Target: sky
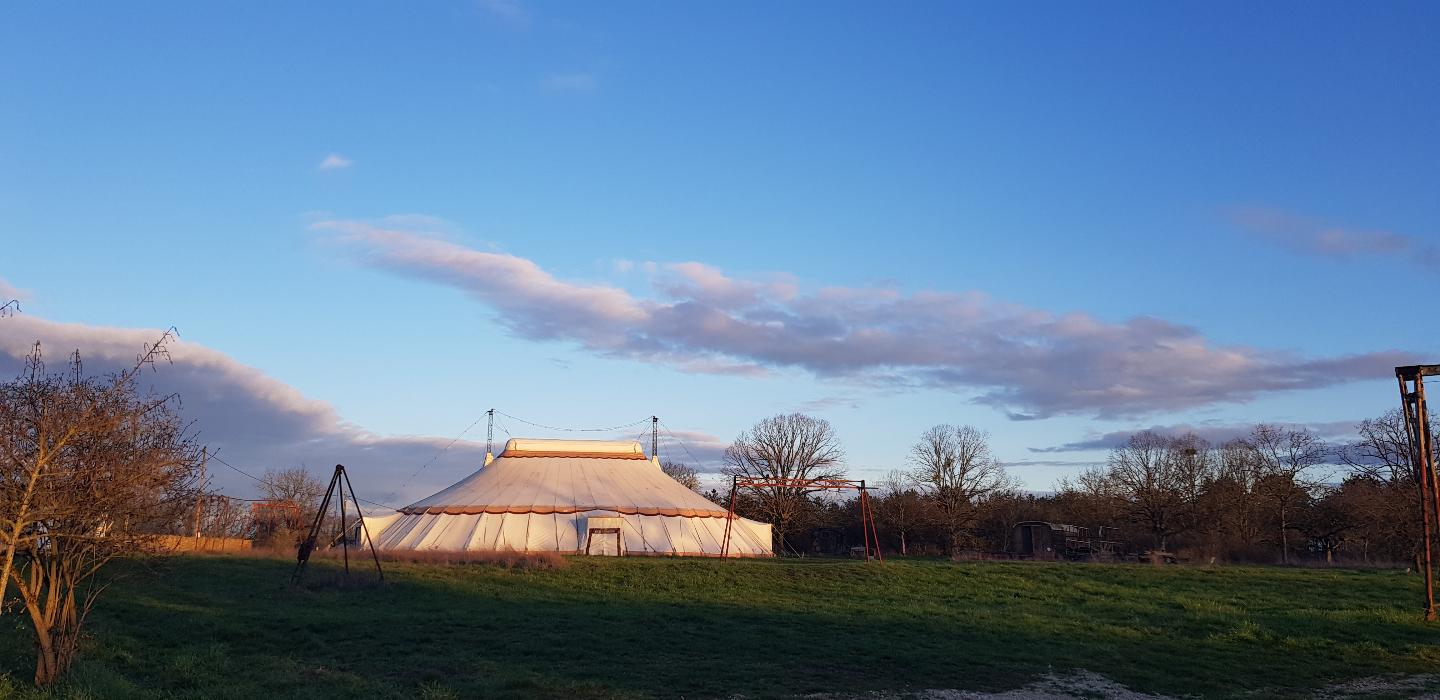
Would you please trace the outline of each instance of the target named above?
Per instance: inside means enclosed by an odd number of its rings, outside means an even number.
[[[342,461],[371,499],[409,503],[470,473],[484,453],[486,409],[502,411],[495,437],[645,437],[648,416],[662,418],[662,456],[717,469],[722,448],[761,417],[800,410],[833,422],[855,478],[878,479],[899,468],[921,431],[936,423],[971,424],[991,433],[994,453],[1029,490],[1049,490],[1137,430],[1194,431],[1218,442],[1261,420],[1305,427],[1336,441],[1397,402],[1392,366],[1440,359],[1431,313],[1440,278],[1439,6],[1433,3],[850,3],[546,3],[520,0],[450,2],[10,4],[0,22],[0,297],[19,299],[21,312],[0,320],[0,369],[9,375],[37,339],[52,362],[77,348],[96,371],[124,366],[166,327],[180,331],[169,362],[144,375],[145,388],[181,394],[183,416],[230,467],[213,469],[215,487],[239,497],[255,492],[248,474],[301,465],[321,476]],[[572,428],[627,427],[581,435],[523,423]]]

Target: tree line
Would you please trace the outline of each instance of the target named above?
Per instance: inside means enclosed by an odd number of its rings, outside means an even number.
[[[1031,520],[1117,532],[1134,551],[1171,552],[1183,559],[1262,563],[1313,561],[1382,564],[1414,562],[1420,547],[1418,486],[1410,460],[1403,418],[1398,410],[1359,423],[1352,439],[1332,443],[1304,428],[1258,423],[1244,435],[1216,445],[1194,434],[1166,435],[1144,430],[1111,449],[1105,461],[1060,481],[1050,493],[1025,492],[992,452],[988,433],[973,426],[936,425],[920,434],[910,448],[903,468],[890,471],[871,491],[871,504],[885,549],[902,554],[1012,556],[1014,525]],[[834,428],[823,419],[797,413],[766,418],[740,434],[725,452],[723,475],[808,480],[845,478],[844,453]],[[742,488],[736,497],[736,513],[772,524],[777,554],[839,553],[861,540],[859,500],[797,485]],[[713,488],[705,494],[716,503],[727,504],[729,493]]]

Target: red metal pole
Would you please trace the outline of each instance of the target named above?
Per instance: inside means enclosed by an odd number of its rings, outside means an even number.
[[[877,528],[876,528],[873,510],[873,505],[869,502],[868,490],[862,491],[862,495],[865,501],[868,526],[870,528],[875,544],[877,558],[880,562],[884,561]]]
[[[1422,574],[1424,582],[1424,620],[1431,621],[1436,620],[1431,542],[1430,497],[1435,488],[1429,470],[1424,466],[1428,461],[1422,451],[1423,439],[1419,434],[1425,429],[1418,425],[1418,406],[1408,389],[1406,377],[1397,374],[1401,393],[1403,414],[1414,475],[1419,493],[1419,505],[1422,527]],[[1420,381],[1418,374],[1415,381]]]
[[[1415,384],[1416,426],[1419,438],[1417,445],[1420,453],[1421,465],[1424,470],[1431,504],[1430,513],[1436,527],[1436,532],[1440,532],[1440,481],[1437,476],[1425,393],[1423,375],[1416,373]],[[1433,595],[1433,572],[1427,569],[1427,579],[1430,588],[1428,597],[1429,603],[1427,619],[1432,620],[1437,619]],[[1427,548],[1431,542],[1427,536]]]
[[[862,481],[862,485],[858,487],[859,489],[860,512],[862,524],[862,532],[864,536],[866,551],[866,558],[868,562],[871,558],[870,542],[870,532],[868,528],[868,499],[867,494]],[[878,549],[878,542],[876,548]]]

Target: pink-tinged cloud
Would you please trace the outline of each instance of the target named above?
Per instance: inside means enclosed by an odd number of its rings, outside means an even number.
[[[1301,254],[1342,259],[1361,257],[1391,257],[1432,270],[1440,270],[1440,247],[1413,236],[1388,231],[1348,228],[1271,207],[1244,206],[1227,208],[1223,211],[1229,219],[1252,235],[1269,241]]]
[[[666,363],[690,371],[760,373],[768,369],[800,369],[821,377],[886,386],[942,388],[970,393],[977,402],[999,408],[1018,420],[1074,413],[1114,419],[1247,400],[1272,392],[1314,388],[1388,376],[1393,366],[1417,361],[1411,354],[1394,350],[1314,359],[1294,352],[1214,343],[1194,328],[1147,316],[1112,323],[1081,313],[1058,314],[995,300],[979,292],[902,294],[890,289],[825,288],[814,294],[798,293],[795,283],[736,279],[701,263],[683,263],[657,269],[654,297],[642,298],[616,287],[570,283],[556,278],[532,261],[508,254],[479,251],[390,222],[324,221],[314,227],[331,232],[366,262],[405,275],[463,289],[493,312],[498,323],[520,338],[567,341],[602,355]]]
[[[395,505],[409,502],[448,485],[483,463],[484,444],[462,440],[398,492],[395,487],[451,441],[449,437],[377,435],[342,421],[330,404],[309,398],[284,383],[211,348],[182,340],[169,344],[170,358],[138,376],[142,389],[161,395],[178,395],[177,409],[199,440],[226,461],[258,477],[265,469],[304,466],[319,478],[327,478],[335,463],[344,463],[351,470],[359,496],[375,500],[390,498]],[[161,330],[105,327],[53,322],[25,313],[0,319],[0,377],[15,377],[35,342],[40,341],[48,368],[58,371],[65,367],[71,352],[79,351],[87,373],[108,374],[130,368],[147,345],[161,336]],[[256,494],[255,483],[215,461],[209,471],[213,484],[229,495],[246,496]]]
[[[1220,445],[1235,439],[1248,437],[1256,425],[1252,423],[1232,423],[1207,422],[1160,425],[1092,434],[1082,439],[1053,446],[1028,448],[1031,453],[1058,453],[1097,450],[1108,450],[1124,446],[1134,434],[1147,431],[1164,436],[1179,436],[1192,433],[1213,445]],[[1288,429],[1309,431],[1321,439],[1334,443],[1340,443],[1354,438],[1360,420],[1311,423],[1297,423],[1275,422],[1271,423]]]

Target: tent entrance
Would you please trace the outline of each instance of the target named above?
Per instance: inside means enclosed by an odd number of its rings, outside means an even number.
[[[622,532],[622,519],[614,517],[589,517],[587,521],[587,531],[585,541],[584,553],[588,555],[609,556],[624,556],[624,542]]]

